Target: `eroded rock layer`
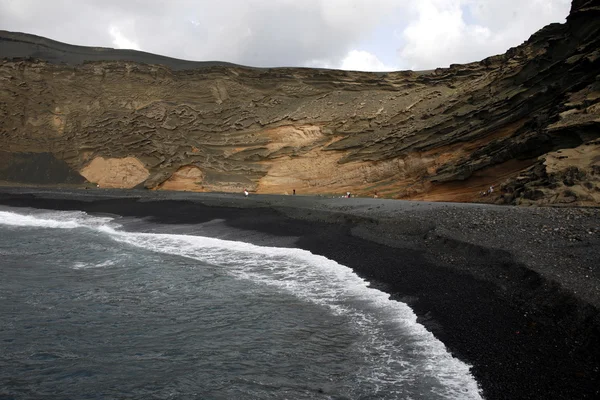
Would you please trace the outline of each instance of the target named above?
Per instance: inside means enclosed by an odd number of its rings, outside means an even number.
[[[106,188],[132,188],[144,182],[149,177],[149,172],[139,160],[135,157],[115,158],[104,159],[103,157],[96,157],[80,171],[82,176],[84,176],[89,182],[93,182]]]
[[[600,0],[575,0],[566,23],[548,25],[519,47],[479,62],[426,72],[367,73],[297,68],[256,69],[222,63],[191,63],[143,53],[71,46],[29,35],[0,32],[0,147],[10,155],[4,165],[27,154],[49,154],[92,182],[115,187],[143,186],[156,189],[211,191],[239,191],[244,188],[263,193],[333,194],[351,191],[357,194],[428,200],[594,205],[599,203],[600,179]],[[10,181],[27,181],[26,175],[11,173],[4,178]],[[481,194],[494,184],[496,189],[489,197]]]

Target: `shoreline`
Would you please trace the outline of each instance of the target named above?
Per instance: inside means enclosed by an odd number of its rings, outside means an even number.
[[[298,247],[329,258],[351,268],[373,286],[390,294],[393,299],[407,303],[426,327],[457,357],[470,365],[486,399],[547,398],[593,398],[600,395],[600,243],[600,209],[532,209],[471,204],[413,202],[378,199],[332,199],[315,197],[254,195],[247,199],[237,194],[66,189],[0,188],[0,205],[59,210],[79,210],[94,214],[100,213],[147,219],[158,226],[185,225],[185,233],[209,235],[196,229],[195,224],[221,218],[229,228],[226,238],[273,246]]]

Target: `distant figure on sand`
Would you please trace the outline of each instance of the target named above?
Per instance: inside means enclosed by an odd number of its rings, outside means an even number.
[[[248,197],[249,193],[245,187],[244,192],[244,196],[247,197]]]
[[[296,195],[296,191],[297,190],[293,189],[293,195]]]
[[[376,191],[373,196],[373,198],[378,198],[378,194]]]
[[[481,196],[485,196],[490,195],[494,192],[494,187],[492,184],[487,190],[482,192],[481,195]]]
[[[346,194],[346,198],[350,198],[351,197],[351,193],[348,191]]]

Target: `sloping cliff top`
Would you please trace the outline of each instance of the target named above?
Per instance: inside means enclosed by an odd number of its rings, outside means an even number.
[[[3,58],[34,58],[56,64],[79,65],[85,62],[104,61],[126,61],[137,63],[162,65],[174,70],[195,69],[216,66],[236,66],[235,64],[217,61],[208,61],[200,62],[183,60],[135,50],[124,50],[101,47],[92,47],[71,45],[35,35],[25,33],[0,30],[0,53]]]

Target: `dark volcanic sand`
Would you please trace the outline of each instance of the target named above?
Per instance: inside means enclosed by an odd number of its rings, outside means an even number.
[[[252,196],[246,200],[241,195],[105,190],[54,190],[19,188],[1,188],[0,203],[4,205],[117,214],[128,217],[146,217],[157,224],[155,232],[170,224],[185,224],[183,233],[215,236],[273,246],[296,246],[327,257],[350,267],[377,287],[411,306],[424,324],[459,358],[473,365],[472,371],[488,399],[572,399],[599,398],[600,391],[600,209],[521,208],[460,204],[409,202],[378,199],[331,199],[297,196]],[[222,218],[229,229],[209,232],[194,224]]]

